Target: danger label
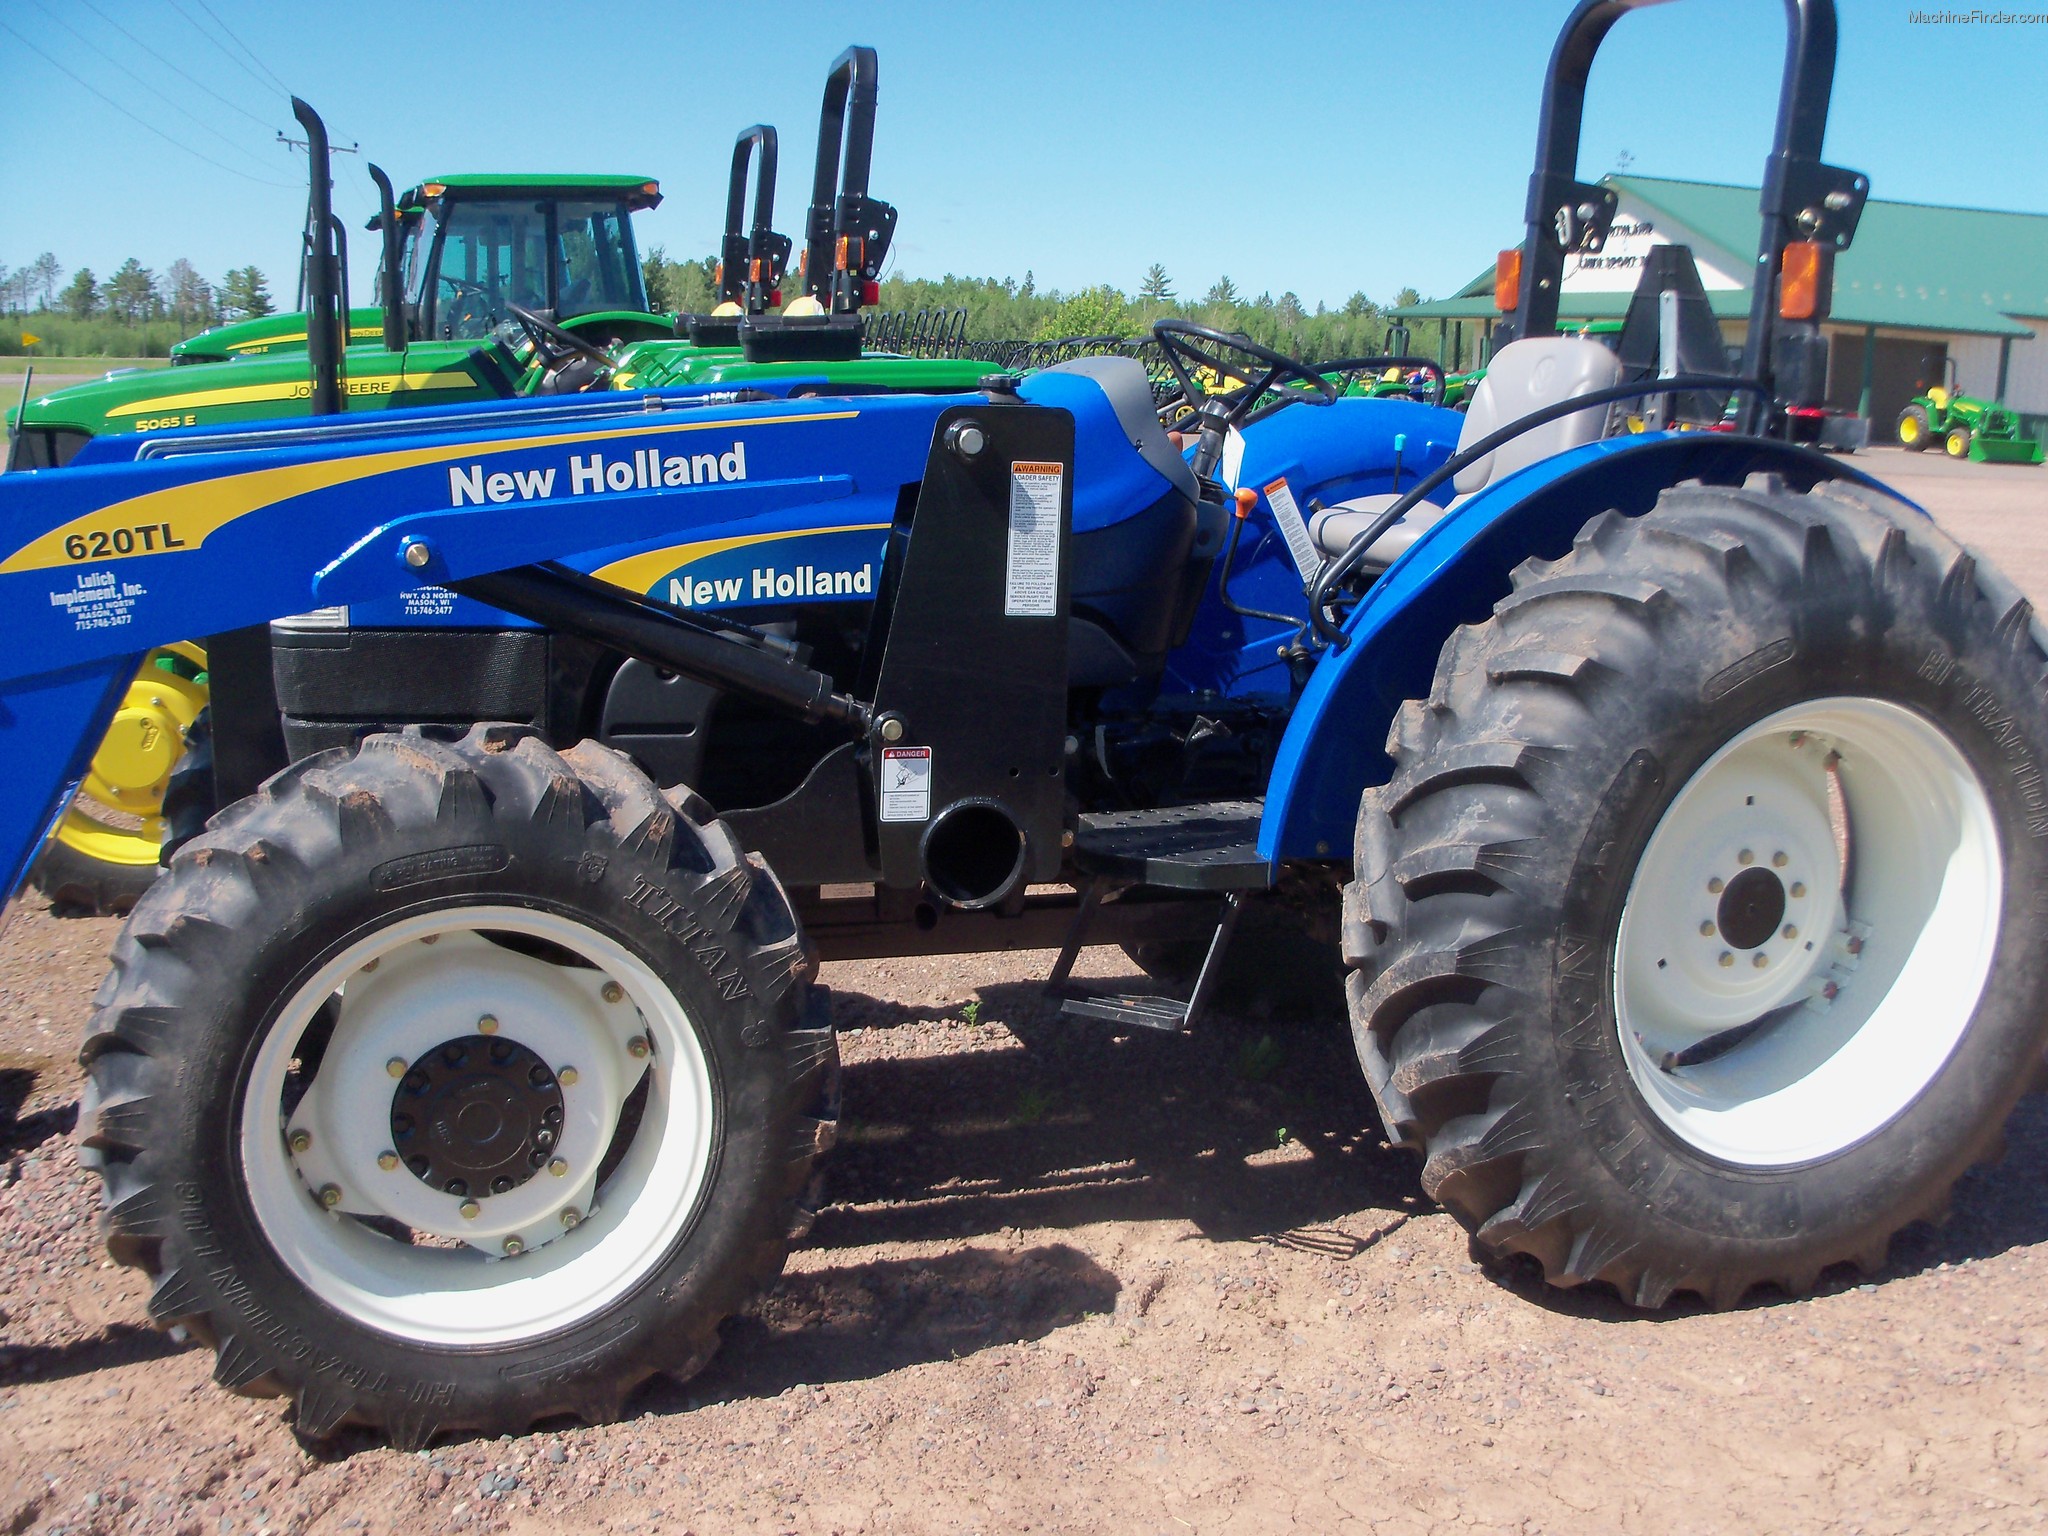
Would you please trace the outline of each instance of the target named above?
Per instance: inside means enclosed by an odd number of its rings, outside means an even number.
[[[1286,479],[1282,477],[1262,488],[1299,574],[1305,584],[1313,579],[1320,567],[1320,556]]]
[[[932,751],[929,747],[890,747],[883,749],[882,778],[880,793],[879,819],[884,822],[921,822],[930,819]]]
[[[1061,463],[1012,462],[1012,471],[1004,616],[1056,616],[1058,609],[1060,522],[1064,467]]]

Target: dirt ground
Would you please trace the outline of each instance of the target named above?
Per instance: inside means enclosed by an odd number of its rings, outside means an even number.
[[[1387,1150],[1336,1018],[1220,1017],[1194,1037],[1111,1038],[1080,1025],[1054,1050],[1026,1052],[1006,1026],[1050,1022],[1036,989],[1049,954],[830,965],[848,1070],[846,1136],[832,1163],[831,1204],[775,1291],[729,1327],[717,1360],[690,1384],[644,1391],[624,1423],[398,1454],[365,1435],[308,1453],[279,1404],[232,1399],[211,1384],[209,1357],[149,1329],[141,1281],[103,1261],[68,1134],[76,1115],[75,1046],[115,924],[58,918],[25,902],[0,942],[0,1532],[760,1532],[870,1532],[2001,1531],[2048,1529],[2048,1101],[2023,1105],[2003,1164],[1965,1179],[1946,1227],[1906,1233],[1877,1284],[1839,1277],[1805,1301],[1758,1295],[1736,1311],[1640,1317],[1604,1295],[1545,1292],[1524,1273],[1481,1271],[1454,1223],[1419,1199],[1412,1160]],[[2048,601],[2048,471],[1954,465],[1886,451],[1865,458]],[[1121,958],[1098,951],[1083,960],[1105,975]]]

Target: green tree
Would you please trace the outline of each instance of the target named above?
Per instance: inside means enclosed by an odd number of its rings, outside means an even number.
[[[1404,287],[1396,294],[1392,307],[1398,309],[1405,308],[1421,302],[1421,296],[1413,287]]]
[[[1209,289],[1204,299],[1205,304],[1215,306],[1233,306],[1241,302],[1237,289],[1231,279],[1224,275]]]
[[[1033,339],[1050,340],[1088,336],[1123,336],[1133,330],[1133,317],[1130,303],[1119,290],[1105,284],[1067,296],[1037,327]]]
[[[1360,289],[1348,297],[1343,306],[1343,313],[1349,317],[1357,317],[1372,312],[1375,308],[1364,292]]]
[[[643,280],[650,309],[657,313],[672,313],[667,290],[667,264],[664,246],[656,245],[649,248],[642,260]]]
[[[1290,331],[1299,327],[1306,318],[1305,312],[1298,296],[1292,290],[1283,293],[1277,305],[1277,316],[1284,327]]]
[[[168,267],[162,285],[170,317],[182,328],[198,328],[210,324],[214,316],[213,294],[210,287],[188,260],[179,257]]]
[[[253,265],[228,271],[217,305],[223,318],[230,319],[254,318],[272,314],[274,307],[264,274]]]
[[[61,266],[53,254],[46,251],[38,256],[28,269],[32,275],[35,291],[41,295],[41,308],[50,309],[56,294],[58,281],[61,276]]]
[[[159,304],[155,275],[131,255],[106,283],[106,303],[113,317],[125,323],[133,324],[152,318]]]
[[[1138,298],[1143,301],[1155,303],[1168,303],[1176,297],[1164,265],[1155,262],[1148,268],[1138,293]]]
[[[74,275],[59,297],[65,311],[79,319],[89,318],[100,310],[101,302],[97,278],[90,268],[81,267]]]

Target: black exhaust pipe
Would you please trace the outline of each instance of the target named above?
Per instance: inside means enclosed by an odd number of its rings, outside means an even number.
[[[307,132],[310,169],[308,236],[310,242],[306,257],[308,338],[308,354],[311,378],[310,407],[314,415],[341,413],[343,402],[338,341],[346,321],[341,312],[334,246],[331,172],[328,135],[320,117],[303,99],[291,98],[294,117]]]
[[[367,169],[378,189],[380,204],[379,224],[382,241],[381,279],[379,297],[383,310],[383,347],[391,353],[406,349],[407,331],[403,310],[402,275],[399,270],[400,256],[400,236],[393,186],[387,174],[373,162]]]

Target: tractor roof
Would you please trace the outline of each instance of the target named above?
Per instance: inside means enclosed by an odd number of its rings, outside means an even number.
[[[662,200],[658,183],[651,177],[626,175],[518,174],[475,173],[428,178],[398,199],[401,206],[420,203],[437,198],[450,189],[467,193],[490,193],[569,195],[588,194],[621,196],[632,210],[652,208]]]

